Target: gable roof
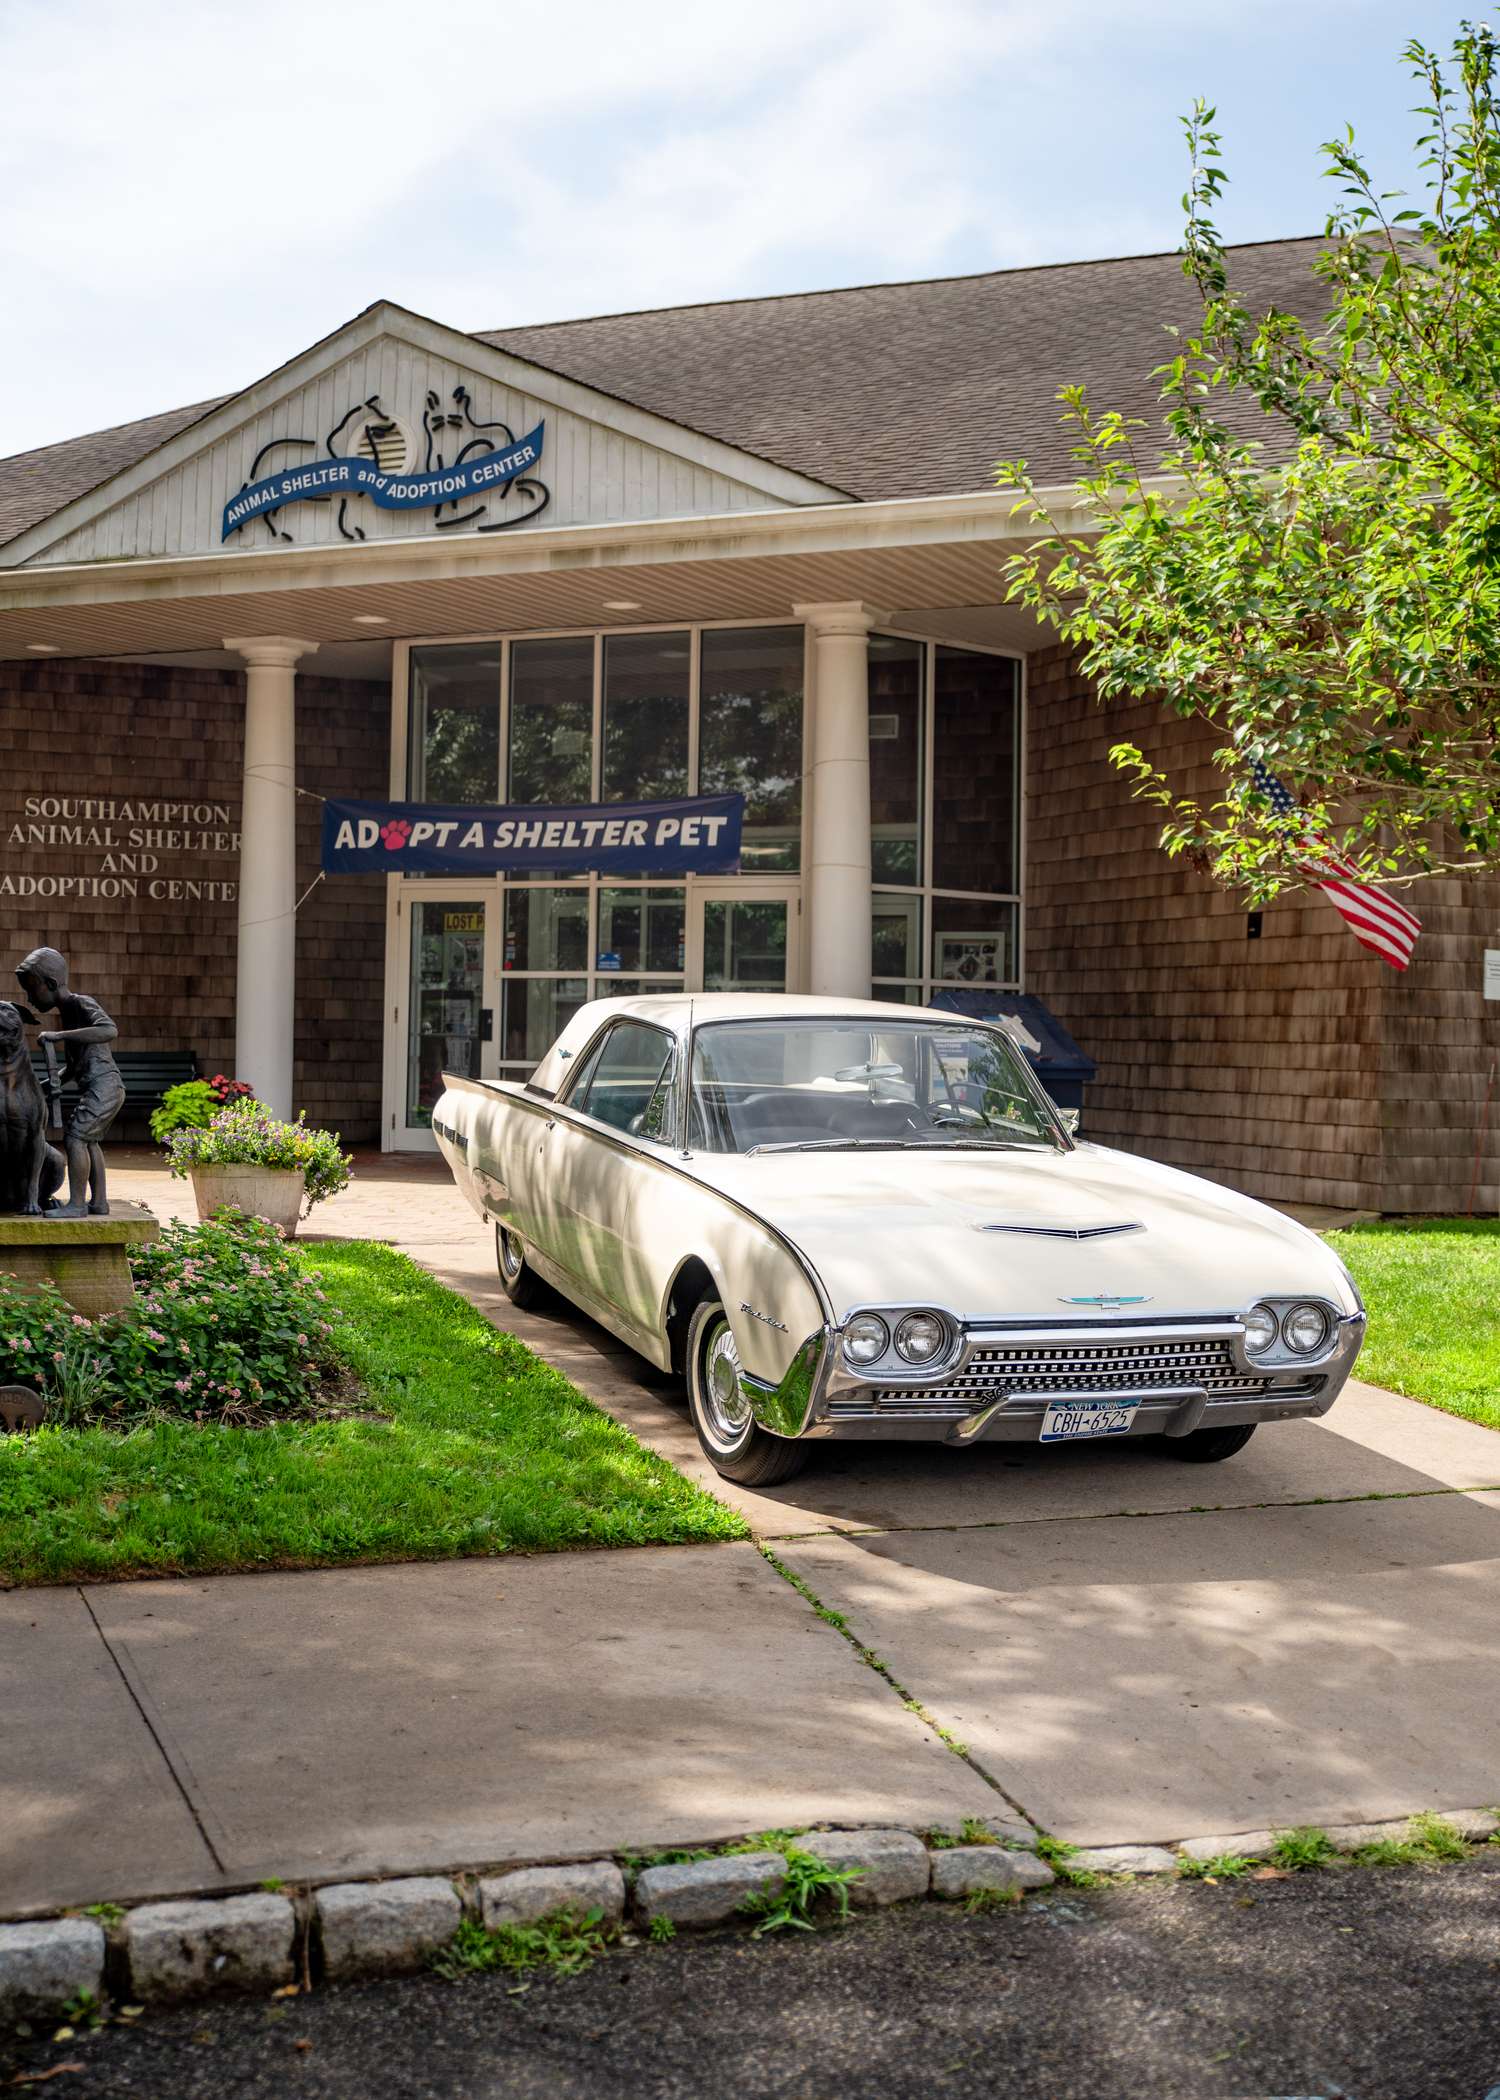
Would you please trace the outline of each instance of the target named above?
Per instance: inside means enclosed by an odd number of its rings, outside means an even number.
[[[152,452],[233,397],[225,395],[0,460],[0,545],[5,543]]]
[[[1023,457],[1044,486],[1074,479],[1056,396],[1063,384],[1083,383],[1094,403],[1160,425],[1158,389],[1148,375],[1172,353],[1166,326],[1192,327],[1198,303],[1175,252],[1153,255],[681,307],[474,333],[474,340],[721,443],[864,501],[987,489],[996,459]],[[238,396],[226,395],[0,460],[0,546],[146,457]],[[1312,267],[1322,241],[1316,237],[1230,248],[1231,280],[1254,313],[1272,304],[1314,319],[1328,302]],[[1219,412],[1248,431],[1259,418],[1253,402],[1232,395]]]
[[[996,459],[1024,457],[1042,486],[1074,480],[1057,394],[1065,384],[1085,383],[1092,403],[1162,426],[1157,386],[1148,375],[1174,353],[1166,325],[1190,329],[1202,316],[1197,294],[1174,253],[675,308],[481,332],[479,338],[871,500],[970,492],[990,486]],[[1328,294],[1312,271],[1321,237],[1234,247],[1228,251],[1231,282],[1255,314],[1275,305],[1313,320],[1327,310]],[[1252,401],[1231,395],[1219,411],[1249,432],[1260,416]]]

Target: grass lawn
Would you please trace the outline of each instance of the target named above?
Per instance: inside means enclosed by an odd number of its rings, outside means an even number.
[[[1354,1374],[1386,1388],[1500,1429],[1500,1220],[1441,1219],[1414,1223],[1382,1222],[1325,1235],[1357,1281],[1370,1315],[1369,1333]]]
[[[321,1271],[328,1296],[347,1314],[345,1353],[388,1421],[290,1421],[260,1431],[162,1421],[123,1435],[103,1429],[52,1429],[0,1439],[0,1583],[21,1584],[186,1571],[201,1572],[741,1538],[749,1535],[743,1519],[651,1452],[515,1339],[499,1333],[467,1303],[390,1248],[346,1241],[296,1251],[304,1267]]]

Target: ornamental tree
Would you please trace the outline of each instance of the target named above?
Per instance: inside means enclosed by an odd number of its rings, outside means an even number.
[[[1110,757],[1165,814],[1162,846],[1257,902],[1301,881],[1309,836],[1348,856],[1364,879],[1395,884],[1437,871],[1493,869],[1500,860],[1500,137],[1495,98],[1496,40],[1489,28],[1463,23],[1450,70],[1418,42],[1403,54],[1425,91],[1418,155],[1426,194],[1419,210],[1376,192],[1350,132],[1321,149],[1341,192],[1315,269],[1328,291],[1327,317],[1312,326],[1288,312],[1253,316],[1236,297],[1212,214],[1227,184],[1212,109],[1199,103],[1185,125],[1192,159],[1182,266],[1202,297],[1202,326],[1159,371],[1169,450],[1160,457],[1142,422],[1092,407],[1077,386],[1061,392],[1079,476],[1075,499],[1098,518],[1097,538],[1047,534],[1008,564],[1009,590],[1075,645],[1101,698],[1160,696],[1168,710],[1213,726],[1222,799],[1202,802],[1132,744],[1115,745]],[[1217,412],[1232,393],[1253,395],[1265,417],[1258,440],[1229,431]],[[998,480],[1021,491],[1016,513],[1049,522],[1024,461],[1001,463]],[[1291,789],[1300,811],[1279,818],[1251,774],[1257,760]]]

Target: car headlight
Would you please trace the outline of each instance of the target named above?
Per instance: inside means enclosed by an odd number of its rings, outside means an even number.
[[[1274,1346],[1281,1330],[1276,1312],[1267,1304],[1257,1304],[1244,1316],[1245,1344],[1247,1351],[1253,1354],[1264,1352]]]
[[[885,1353],[889,1345],[889,1332],[884,1321],[874,1314],[862,1314],[851,1320],[844,1331],[843,1349],[846,1360],[855,1365],[864,1366],[874,1363]]]
[[[1313,1353],[1323,1346],[1328,1337],[1329,1325],[1327,1313],[1321,1306],[1311,1303],[1292,1305],[1281,1321],[1281,1335],[1288,1348],[1299,1354],[1306,1355]]]
[[[895,1342],[898,1353],[910,1364],[927,1364],[939,1355],[945,1346],[947,1337],[943,1322],[930,1313],[914,1313],[903,1318],[896,1330]]]

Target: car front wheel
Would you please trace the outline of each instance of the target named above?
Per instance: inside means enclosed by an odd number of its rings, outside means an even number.
[[[739,1361],[734,1337],[721,1302],[704,1299],[694,1311],[687,1337],[687,1388],[693,1423],[702,1449],[721,1476],[744,1486],[766,1486],[789,1478],[803,1468],[808,1452],[799,1442],[774,1436],[757,1425],[741,1386]]]
[[[528,1309],[544,1301],[549,1287],[524,1258],[520,1241],[501,1224],[495,1227],[497,1267],[501,1285],[511,1303],[519,1309]]]

